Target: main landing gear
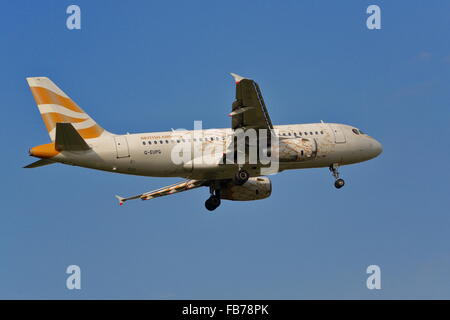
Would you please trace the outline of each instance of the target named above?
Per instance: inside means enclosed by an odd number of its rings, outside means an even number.
[[[345,185],[345,181],[343,179],[339,178],[339,172],[338,170],[339,166],[337,163],[333,163],[335,164],[330,165],[329,169],[332,173],[333,177],[335,178],[335,182],[334,184],[335,188],[339,189],[343,187]]]
[[[237,185],[241,185],[245,184],[248,180],[249,178],[249,174],[247,171],[243,170],[240,170],[235,174],[234,179],[234,183]]]
[[[220,189],[216,189],[212,186],[210,186],[210,192],[211,196],[205,201],[205,206],[207,210],[212,211],[219,207],[221,203],[220,194]]]
[[[212,211],[213,211],[220,206],[221,202],[220,191],[220,187],[221,187],[220,183],[212,183],[210,186],[210,196],[205,202],[205,206],[207,210]],[[233,181],[235,185],[241,185],[245,184],[248,180],[250,176],[248,172],[240,169],[235,175],[233,179]]]

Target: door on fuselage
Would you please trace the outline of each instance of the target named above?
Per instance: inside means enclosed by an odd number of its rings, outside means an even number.
[[[114,138],[116,149],[117,154],[117,158],[125,158],[130,156],[128,144],[126,136],[115,136]]]
[[[345,143],[346,141],[345,135],[344,134],[342,130],[338,125],[333,125],[331,124],[329,125],[333,133],[335,139],[335,143]]]

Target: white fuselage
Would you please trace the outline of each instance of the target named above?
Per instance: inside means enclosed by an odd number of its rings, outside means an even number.
[[[236,165],[218,165],[198,166],[193,162],[181,163],[175,163],[172,158],[174,149],[181,144],[191,149],[193,158],[197,151],[205,150],[205,145],[214,144],[225,148],[233,134],[233,129],[209,129],[198,131],[175,131],[103,136],[87,140],[91,150],[85,151],[64,151],[55,156],[52,160],[67,164],[119,173],[158,177],[180,177],[192,179],[227,179],[232,177],[236,170]],[[315,148],[314,153],[310,158],[299,161],[290,161],[280,162],[279,166],[280,170],[327,167],[333,164],[345,165],[365,161],[373,158],[380,154],[382,150],[381,144],[373,138],[365,134],[360,133],[355,127],[341,124],[319,123],[274,126],[274,130],[281,142],[290,139],[307,139],[314,142]],[[259,166],[250,166],[248,170],[251,176],[260,175]],[[195,139],[189,137],[202,137]]]

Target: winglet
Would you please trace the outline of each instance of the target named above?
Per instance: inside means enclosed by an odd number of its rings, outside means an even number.
[[[238,75],[234,73],[230,73],[231,75],[234,79],[237,85],[240,81],[247,78]]]
[[[126,199],[118,195],[115,195],[115,196],[119,201],[119,205],[123,205],[123,204],[126,200]]]

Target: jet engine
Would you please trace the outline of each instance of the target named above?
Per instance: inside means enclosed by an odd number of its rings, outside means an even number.
[[[236,201],[246,201],[263,199],[269,197],[271,194],[272,188],[270,179],[266,177],[250,177],[247,182],[242,185],[235,185],[232,181],[228,182],[225,186],[221,188],[220,195],[221,199],[231,200]]]

